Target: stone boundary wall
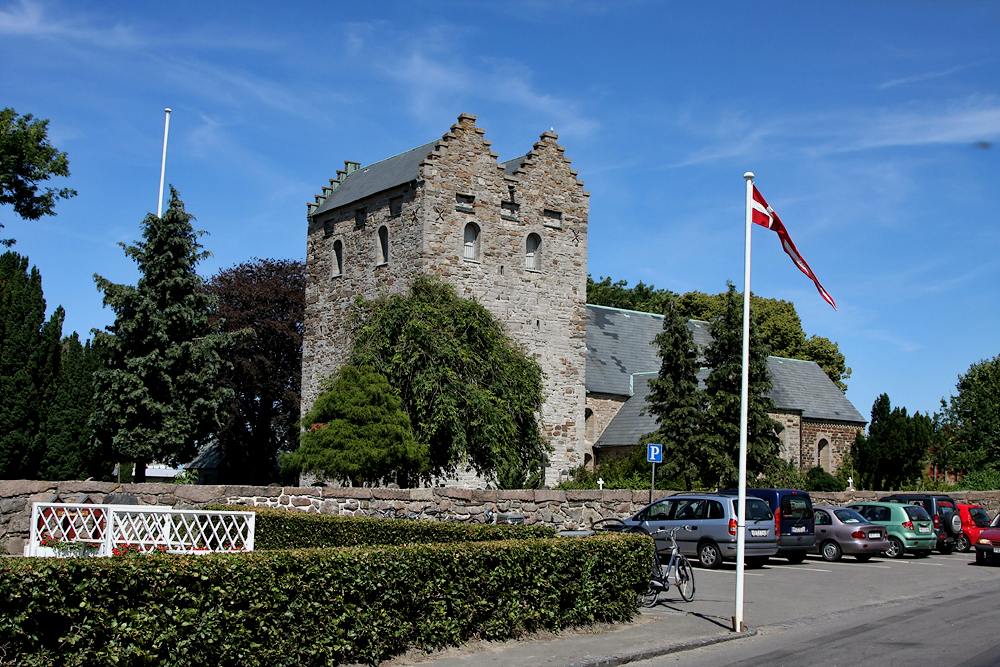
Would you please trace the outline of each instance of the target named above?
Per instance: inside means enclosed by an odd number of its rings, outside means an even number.
[[[53,482],[28,480],[0,480],[0,554],[21,555],[29,534],[31,502],[102,502],[108,493],[123,493],[135,496],[139,504],[169,506],[179,509],[194,509],[213,504],[265,506],[327,514],[365,516],[370,509],[405,509],[409,511],[437,509],[462,517],[482,515],[486,510],[523,514],[528,524],[545,524],[560,530],[587,529],[592,521],[613,517],[624,518],[648,504],[649,490],[582,490],[568,491],[546,490],[480,490],[450,487],[415,489],[249,486],[147,484],[124,484],[84,481]],[[846,491],[838,493],[810,493],[814,505],[846,505],[856,501],[875,500],[891,492]],[[958,501],[981,505],[993,516],[1000,508],[1000,491],[963,491],[949,494]],[[656,498],[665,497],[679,492],[657,491]]]

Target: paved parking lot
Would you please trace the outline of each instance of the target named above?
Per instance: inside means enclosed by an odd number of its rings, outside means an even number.
[[[759,628],[799,622],[802,618],[813,618],[891,601],[934,594],[946,590],[989,582],[1000,582],[1000,567],[976,566],[974,552],[945,555],[935,554],[927,558],[875,559],[861,564],[849,556],[838,562],[826,562],[818,556],[811,556],[799,565],[791,565],[777,557],[760,570],[746,570],[745,615],[746,622]],[[695,569],[696,591],[694,602],[685,603],[675,594],[672,599],[655,607],[650,613],[667,615],[691,612],[728,622],[734,612],[735,565],[727,564],[720,570]]]

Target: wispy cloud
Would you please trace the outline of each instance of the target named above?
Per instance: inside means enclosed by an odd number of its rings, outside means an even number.
[[[886,89],[908,84],[944,77],[967,68],[971,65],[963,65],[949,68],[944,70],[928,72],[886,81],[878,86],[879,89]]]
[[[352,57],[360,61],[367,61],[377,74],[393,82],[403,90],[409,100],[410,111],[419,118],[438,118],[443,109],[453,111],[456,106],[474,108],[477,100],[514,107],[543,117],[560,132],[590,134],[598,129],[599,123],[584,112],[582,102],[544,90],[534,83],[532,69],[518,60],[499,58],[469,58],[462,54],[454,34],[460,32],[464,43],[475,41],[475,35],[467,34],[470,29],[439,25],[430,27],[419,33],[396,33],[393,39],[385,40],[385,26],[379,26],[380,39],[371,39],[372,27],[358,24],[351,27],[347,41]]]
[[[730,158],[780,152],[791,153],[796,152],[816,157],[838,153],[859,152],[882,148],[944,144],[965,145],[1000,139],[1000,99],[990,96],[971,96],[945,104],[908,105],[902,108],[844,109],[757,120],[745,115],[724,114],[711,124],[698,121],[684,121],[685,129],[705,138],[702,145],[666,167],[678,167],[714,162]]]
[[[119,24],[108,27],[94,27],[84,18],[68,16],[63,12],[61,18],[56,18],[45,12],[42,3],[20,0],[19,3],[9,5],[6,10],[0,10],[0,35],[8,35],[41,38],[68,38],[85,41],[100,46],[106,47],[137,46],[140,42],[131,26]]]

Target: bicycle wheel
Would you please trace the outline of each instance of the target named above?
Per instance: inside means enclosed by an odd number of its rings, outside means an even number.
[[[681,596],[685,602],[693,599],[695,591],[695,585],[693,569],[687,559],[683,556],[679,555],[676,565],[676,584]]]
[[[652,607],[657,603],[659,595],[663,588],[662,582],[663,580],[662,566],[658,554],[654,554],[650,571],[645,590],[639,594],[639,603],[646,607]]]

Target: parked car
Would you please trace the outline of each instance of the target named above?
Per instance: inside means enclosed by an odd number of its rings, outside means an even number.
[[[976,563],[982,565],[988,564],[996,560],[1000,560],[1000,513],[990,524],[989,527],[981,531],[975,543],[976,557]]]
[[[972,546],[977,543],[980,533],[990,526],[990,516],[981,506],[962,503],[958,503],[958,509],[962,522],[962,534],[957,537],[956,551],[968,552]]]
[[[866,562],[879,553],[890,548],[887,531],[884,526],[871,523],[855,510],[846,508],[827,506],[813,506],[816,536],[815,552],[820,554],[826,561],[839,561],[842,555],[853,555],[859,562]]]
[[[952,497],[942,494],[901,493],[883,497],[880,501],[922,506],[932,518],[934,529],[937,540],[935,547],[941,554],[949,554],[956,548],[958,536],[962,534],[962,529],[960,516],[957,510],[957,503]]]
[[[701,566],[714,569],[720,567],[724,561],[735,561],[737,544],[737,496],[727,493],[686,493],[665,498],[652,503],[624,521],[626,529],[637,530],[652,533],[660,529],[689,525],[694,530],[678,532],[676,536],[678,547],[683,554],[697,559]],[[746,502],[747,512],[745,546],[745,563],[747,567],[762,567],[778,551],[774,517],[764,500],[748,497]]]
[[[792,564],[800,564],[815,547],[815,535],[812,503],[809,494],[803,490],[783,489],[748,489],[747,494],[765,500],[775,517],[776,531],[779,537],[778,556],[786,558]]]
[[[849,509],[855,510],[871,523],[885,526],[888,533],[889,546],[884,551],[886,556],[892,558],[902,558],[907,550],[917,557],[925,557],[930,554],[937,542],[931,517],[922,506],[888,502],[864,502],[848,505]]]

